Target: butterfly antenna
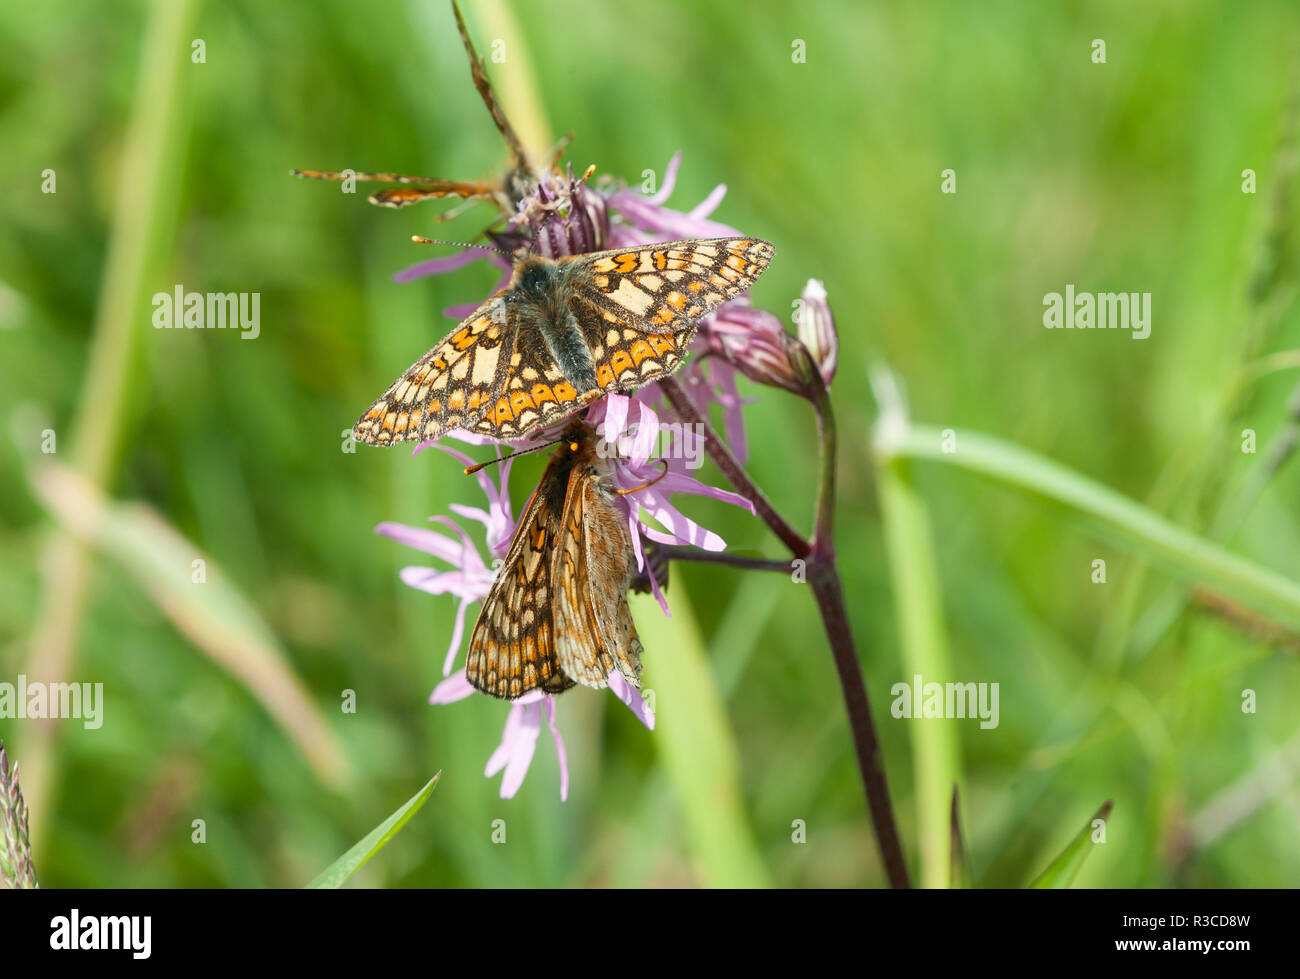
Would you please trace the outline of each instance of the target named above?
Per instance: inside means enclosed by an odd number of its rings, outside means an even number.
[[[503,250],[492,245],[458,242],[430,238],[418,235],[412,235],[412,241],[417,243],[445,245],[462,248],[488,250],[499,254],[508,259],[510,255]]]
[[[660,475],[649,481],[631,489],[619,489],[615,488],[614,492],[620,495],[627,495],[641,491],[654,485],[668,475],[669,470],[669,466],[666,459],[660,459],[657,461],[663,465],[663,470]]]
[[[466,475],[474,474],[488,467],[499,463],[518,455],[530,454],[564,442],[564,437],[526,449],[519,449],[493,459],[467,467],[463,470]]]

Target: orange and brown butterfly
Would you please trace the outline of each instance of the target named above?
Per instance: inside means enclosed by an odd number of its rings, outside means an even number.
[[[481,58],[477,56],[457,4],[451,4],[458,30],[469,60],[472,80],[510,152],[511,166],[503,176],[479,181],[458,181],[385,172],[330,171],[297,169],[290,171],[296,177],[322,180],[396,183],[400,186],[382,189],[370,195],[369,200],[374,205],[397,208],[427,200],[452,197],[470,201],[487,200],[495,202],[504,214],[512,214],[530,185],[549,170],[554,172],[569,137],[557,144],[549,155],[549,164],[545,166],[533,162],[522,141],[505,115],[488,78]]]
[[[502,440],[520,440],[611,392],[629,392],[676,370],[695,334],[697,321],[749,288],[768,265],[774,249],[768,242],[750,237],[678,241],[575,255],[555,260],[529,254],[516,262],[509,285],[472,313],[405,372],[371,406],[353,428],[357,440],[376,445],[437,438],[455,428]]]
[[[599,454],[596,430],[577,421],[570,423],[522,517],[471,634],[465,676],[476,689],[495,697],[514,700],[535,689],[555,695],[579,683],[593,688],[606,688],[610,672],[617,670],[635,685],[642,650],[626,599],[635,568],[628,524],[615,506],[610,463]]]

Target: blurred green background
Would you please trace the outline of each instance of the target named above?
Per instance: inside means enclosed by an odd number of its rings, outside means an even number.
[[[103,728],[0,720],[32,801],[38,875],[44,886],[300,886],[443,769],[432,800],[355,880],[368,886],[879,885],[882,881],[834,670],[807,585],[702,565],[672,568],[670,621],[637,605],[661,724],[650,734],[610,697],[579,689],[559,702],[574,781],[563,805],[548,734],[519,797],[505,802],[482,773],[507,711],[485,698],[431,708],[455,605],[403,587],[396,572],[422,556],[371,533],[384,519],[416,524],[480,493],[445,456],[341,446],[340,431],[450,325],[441,309],[485,296],[497,273],[482,265],[400,286],[390,274],[433,253],[412,232],[466,241],[492,216],[487,206],[435,225],[436,202],[395,213],[288,175],[291,167],[382,169],[469,179],[499,171],[505,151],[471,85],[448,5],[438,0],[377,4],[179,2],[57,2],[0,6],[0,350],[0,680],[60,662],[68,678],[106,684]],[[904,846],[917,875],[915,722],[890,718],[890,685],[905,677],[869,450],[868,363],[883,359],[903,378],[917,420],[990,432],[1075,468],[1201,532],[1286,434],[1295,368],[1239,383],[1244,363],[1300,345],[1294,297],[1296,204],[1284,191],[1299,143],[1286,137],[1297,50],[1295,6],[1286,2],[665,4],[465,2],[465,18],[481,52],[504,39],[505,62],[488,66],[517,122],[576,135],[566,159],[633,182],[685,151],[673,205],[688,210],[721,181],[729,191],[715,218],[777,244],[754,300],[785,318],[808,277],[825,280],[841,333],[840,370],[832,392],[841,434],[838,548]],[[1133,630],[1175,579],[1065,509],[947,466],[917,462],[911,473],[931,510],[952,677],[1001,684],[1000,727],[948,721],[959,741],[963,820],[976,881],[995,887],[1027,884],[1108,797],[1115,813],[1077,882],[1086,886],[1290,886],[1300,881],[1300,674],[1295,649],[1190,609],[1154,644],[1136,643]],[[807,529],[817,473],[811,411],[787,395],[751,388],[752,473],[794,523]],[[1227,546],[1293,578],[1300,574],[1300,466],[1274,474]],[[50,462],[87,472],[115,500],[149,505],[193,547],[124,510],[83,562],[41,500],[75,485],[48,475]],[[1042,296],[1065,288],[1152,292],[1152,336],[1043,330]],[[261,335],[152,329],[149,296],[180,284],[193,291],[261,293]],[[688,499],[682,507],[742,549],[783,556],[760,523],[722,504]],[[544,465],[539,456],[515,467],[517,507]],[[295,739],[263,705],[284,688]],[[94,512],[93,497],[71,495],[63,521]],[[209,583],[190,585],[191,557],[209,561]],[[1241,429],[1257,431],[1260,453],[1241,453]],[[1094,558],[1108,561],[1108,584],[1089,581]],[[940,194],[943,169],[956,170],[958,193]],[[289,668],[278,680],[266,657],[277,648]],[[1240,711],[1245,688],[1258,691],[1258,713]],[[1244,169],[1257,171],[1258,194],[1242,193]],[[192,820],[206,821],[206,844],[191,843]],[[356,714],[340,711],[342,690],[356,691]],[[1091,62],[1093,39],[1106,40],[1106,64]]]

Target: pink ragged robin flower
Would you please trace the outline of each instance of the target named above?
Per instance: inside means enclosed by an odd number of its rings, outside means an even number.
[[[603,438],[601,454],[609,462],[611,486],[625,492],[613,498],[628,524],[638,567],[650,578],[652,590],[666,614],[669,609],[644,550],[643,539],[666,544],[690,545],[720,552],[726,541],[679,511],[668,498],[675,494],[700,495],[753,509],[741,496],[706,485],[687,473],[686,459],[698,457],[695,432],[680,432],[681,450],[662,460],[654,454],[661,432],[659,417],[644,401],[612,394],[589,408],[585,421],[595,427]],[[452,640],[444,666],[444,679],[429,696],[432,704],[448,704],[475,694],[462,669],[452,672],[463,638],[467,606],[486,597],[494,580],[491,564],[504,557],[515,528],[506,485],[511,459],[501,462],[498,481],[493,481],[484,469],[476,475],[487,499],[486,508],[452,504],[452,513],[483,524],[488,557],[486,561],[465,530],[449,517],[437,516],[430,519],[452,530],[455,537],[437,531],[393,523],[380,524],[377,532],[432,555],[450,569],[418,566],[403,568],[400,575],[406,584],[432,594],[452,594],[458,601]],[[536,749],[544,715],[551,730],[561,767],[561,797],[567,799],[568,773],[564,747],[555,723],[555,697],[536,690],[511,703],[502,741],[489,762],[486,774],[490,777],[504,770],[501,797],[512,797],[522,783]],[[609,689],[650,729],[654,718],[635,687],[615,671],[608,676]],[[436,445],[467,465],[473,461],[460,451]],[[475,437],[465,436],[465,441],[482,442]],[[420,443],[417,453],[432,443]]]

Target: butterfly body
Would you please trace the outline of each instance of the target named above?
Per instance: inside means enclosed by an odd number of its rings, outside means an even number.
[[[557,694],[578,683],[599,689],[608,685],[607,675],[616,670],[633,682],[640,671],[641,647],[626,598],[635,568],[628,525],[615,503],[609,462],[599,456],[594,430],[574,422],[553,457],[520,520],[497,577],[484,603],[470,638],[465,675],[479,691],[505,699],[515,699],[534,689]]]
[[[560,374],[579,391],[593,391],[599,387],[592,354],[570,302],[574,292],[573,276],[578,272],[574,267],[535,256],[524,259],[515,275],[517,284],[510,292],[521,322],[535,328]]]
[[[774,249],[759,239],[728,238],[681,241],[575,255],[555,260],[532,255],[517,260],[509,285],[472,313],[397,379],[358,421],[353,431],[359,441],[378,445],[437,438],[456,428],[499,439],[521,440],[610,392],[630,391],[678,369],[700,319],[747,289],[766,268]]]

